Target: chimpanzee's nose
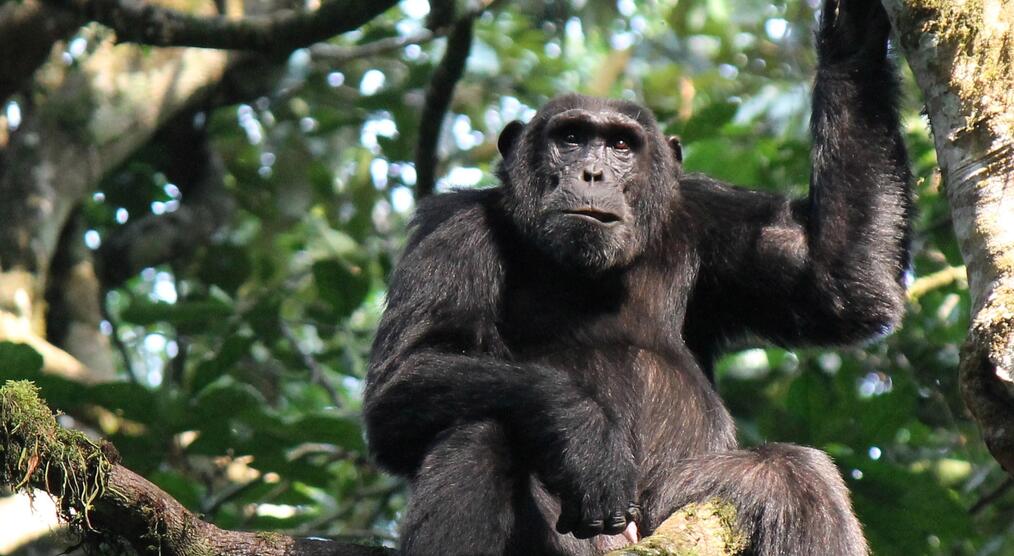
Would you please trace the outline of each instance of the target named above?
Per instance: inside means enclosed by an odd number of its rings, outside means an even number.
[[[589,164],[584,168],[582,176],[583,180],[590,183],[596,181],[601,181],[603,178],[603,172],[601,168],[597,165],[593,164]]]

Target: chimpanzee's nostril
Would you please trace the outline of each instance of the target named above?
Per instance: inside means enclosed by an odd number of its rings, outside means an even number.
[[[589,165],[584,168],[582,175],[583,181],[588,182],[601,181],[603,177],[603,172],[601,168],[595,165]]]

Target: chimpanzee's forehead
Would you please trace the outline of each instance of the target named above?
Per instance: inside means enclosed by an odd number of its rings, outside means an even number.
[[[620,113],[638,121],[641,125],[650,130],[656,127],[654,114],[649,109],[631,101],[593,97],[576,94],[569,94],[555,98],[543,106],[539,111],[537,118],[547,119],[558,113],[578,108],[589,112],[597,112]]]

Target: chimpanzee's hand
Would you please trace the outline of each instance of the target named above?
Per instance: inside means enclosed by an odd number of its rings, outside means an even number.
[[[560,498],[561,513],[555,529],[562,534],[570,533],[579,538],[587,538],[601,534],[617,534],[623,532],[629,522],[640,520],[640,509],[636,502],[637,471],[626,432],[602,425],[598,419],[580,416],[586,420],[580,423],[573,415],[563,420],[569,421],[543,456],[540,474],[549,489]]]
[[[817,36],[819,58],[822,62],[831,64],[847,61],[861,62],[882,60],[886,54],[888,38],[891,26],[885,10],[880,0],[824,0],[822,8]]]

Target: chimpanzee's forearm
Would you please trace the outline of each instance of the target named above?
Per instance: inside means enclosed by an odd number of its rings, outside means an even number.
[[[903,274],[908,265],[909,219],[912,208],[909,165],[899,129],[897,80],[893,65],[887,58],[888,23],[878,2],[871,8],[876,12],[863,22],[854,11],[838,16],[834,13],[824,13],[817,39],[819,63],[813,96],[812,133],[814,142],[810,193],[804,207],[809,264],[814,274],[815,299],[827,305],[826,309],[876,333],[895,323],[903,310]]]
[[[556,453],[547,449],[559,441],[552,436],[555,431],[575,429],[575,424],[568,425],[563,422],[580,414],[584,427],[608,427],[606,413],[598,403],[574,384],[570,376],[557,370],[537,365],[511,363],[491,357],[448,353],[432,350],[420,350],[395,363],[398,367],[383,385],[370,385],[366,394],[365,414],[371,449],[380,463],[395,472],[411,475],[435,437],[456,424],[492,419],[502,422],[523,451],[533,453],[533,464],[540,468],[538,453]]]

